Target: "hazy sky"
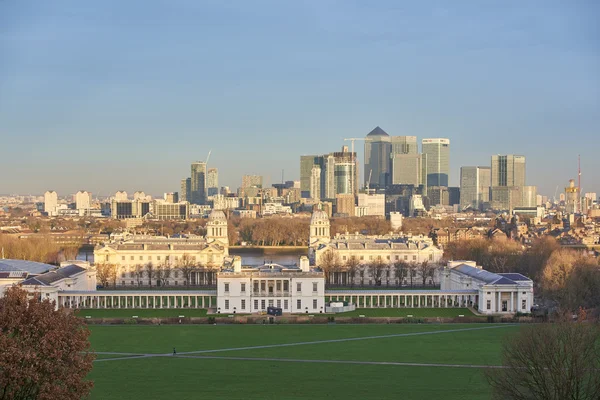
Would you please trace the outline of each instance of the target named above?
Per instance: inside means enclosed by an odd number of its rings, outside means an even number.
[[[390,134],[451,139],[451,185],[457,185],[461,165],[489,165],[491,154],[524,154],[527,158],[527,184],[537,184],[541,193],[552,195],[559,184],[559,192],[576,173],[578,152],[582,155],[583,191],[600,191],[600,2],[596,1],[328,1],[232,1],[0,0],[0,193],[39,193],[52,188],[62,195],[82,188],[105,195],[120,189],[153,193],[179,190],[179,180],[190,175],[190,162],[204,159],[211,148],[210,166],[220,168],[220,185],[239,186],[244,173],[264,174],[268,184],[280,181],[282,168],[286,179],[299,179],[299,155],[337,151],[348,137],[363,137],[378,124]],[[362,141],[358,151],[362,162]]]

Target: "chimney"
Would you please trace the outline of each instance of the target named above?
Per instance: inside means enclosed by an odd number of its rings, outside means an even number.
[[[242,266],[241,261],[241,257],[239,256],[234,256],[233,263],[234,272],[239,273],[241,272],[241,268]]]
[[[309,261],[308,257],[306,256],[301,256],[300,259],[300,268],[302,272],[310,272]]]

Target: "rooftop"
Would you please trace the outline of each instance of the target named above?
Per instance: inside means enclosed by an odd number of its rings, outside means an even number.
[[[70,265],[58,269],[47,272],[43,274],[32,277],[22,282],[22,285],[41,286],[51,286],[51,284],[62,279],[68,278],[80,273],[87,270],[86,269],[76,265]]]
[[[22,271],[30,274],[37,275],[42,274],[56,267],[56,266],[48,264],[37,262],[24,260],[4,259],[0,259],[0,272]]]

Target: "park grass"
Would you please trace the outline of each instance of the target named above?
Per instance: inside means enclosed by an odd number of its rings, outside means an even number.
[[[457,317],[462,314],[466,317],[474,317],[475,315],[470,309],[466,308],[358,308],[357,310],[335,314],[335,317],[358,317],[363,314],[366,317],[406,317],[411,314],[413,318],[438,317]]]
[[[373,399],[430,399],[467,400],[489,399],[490,393],[481,368],[426,367],[387,365],[305,363],[259,360],[194,359],[160,356],[140,359],[135,358],[95,363],[90,378],[96,382],[91,399],[192,399],[199,398],[222,399],[346,399],[350,398]],[[90,326],[92,347],[97,351],[167,354],[176,346],[178,353],[209,349],[224,349],[275,344],[452,330],[433,334],[302,345],[275,348],[231,350],[203,355],[218,357],[288,358],[308,360],[343,360],[413,362],[421,363],[499,365],[502,338],[519,329],[513,325],[467,324],[422,324],[416,325],[390,324],[386,325],[236,325]],[[473,328],[492,328],[469,331],[459,331]]]
[[[80,317],[90,316],[92,318],[131,318],[136,315],[140,318],[176,318],[182,315],[186,317],[207,317],[207,309],[80,309],[76,311],[76,315]]]

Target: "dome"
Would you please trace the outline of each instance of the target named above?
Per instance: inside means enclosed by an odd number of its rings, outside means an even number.
[[[310,224],[313,224],[317,222],[321,222],[325,221],[329,224],[329,217],[327,213],[325,211],[321,210],[315,210],[312,215],[311,219]]]
[[[219,210],[212,210],[208,218],[208,221],[225,221],[227,220],[225,215],[223,211]]]

